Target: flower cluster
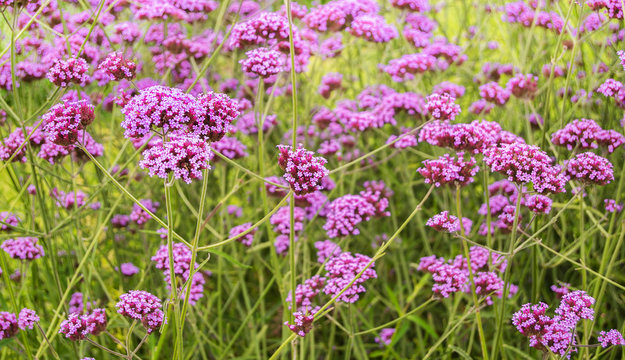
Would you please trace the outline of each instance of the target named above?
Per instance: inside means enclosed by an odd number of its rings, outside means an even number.
[[[516,142],[517,143],[505,144],[500,147],[492,147],[484,151],[484,161],[494,172],[498,172],[508,177],[509,181],[519,184],[523,184],[532,183],[535,190],[540,193],[549,192],[558,193],[564,191],[564,187],[566,180],[559,167],[553,165],[550,157],[543,151],[539,147]]]
[[[356,37],[359,37],[371,42],[384,43],[388,42],[398,37],[397,29],[392,25],[387,24],[384,19],[384,18],[378,15],[366,14],[355,19],[347,30],[350,34]]]
[[[89,103],[85,100],[73,102],[65,101],[54,106],[45,114],[42,116],[45,132],[48,139],[55,144],[63,146],[73,145],[79,138],[79,131],[92,123],[95,118],[94,110],[94,106]]]
[[[230,229],[229,234],[230,238],[237,237],[237,241],[241,242],[244,246],[250,247],[254,239],[254,236],[257,230],[257,227],[248,232],[252,225],[253,224],[248,222],[234,227]],[[244,233],[247,232],[245,235],[240,235]]]
[[[191,271],[197,268],[197,263],[191,266],[192,254],[191,250],[183,243],[174,243],[172,246],[173,260],[173,272],[176,277],[176,283],[179,288],[177,291],[183,291],[187,288],[183,287],[191,275]],[[170,269],[169,250],[168,245],[162,245],[151,259],[155,263],[155,267],[162,271],[167,286],[171,291],[171,273]],[[204,286],[205,280],[201,272],[195,272],[190,282],[190,289],[189,304],[194,305],[197,301],[203,297]]]
[[[161,310],[162,306],[160,299],[148,292],[139,290],[132,290],[119,296],[119,301],[116,305],[117,311],[121,315],[130,319],[140,321],[149,334],[158,329],[162,324],[165,319],[163,311]]]
[[[328,295],[335,296],[339,295],[336,301],[340,302],[353,303],[359,299],[361,293],[367,291],[362,284],[367,280],[373,278],[377,278],[377,272],[373,269],[376,264],[372,262],[370,257],[360,254],[353,255],[349,252],[344,252],[329,259],[325,265],[327,283],[323,289],[323,292]],[[357,278],[355,276],[362,272],[361,276]]]
[[[462,153],[458,153],[456,158],[447,153],[435,160],[425,160],[421,163],[425,166],[418,169],[417,172],[423,176],[425,184],[431,184],[437,187],[448,184],[464,186],[473,182],[473,176],[477,173],[479,169],[476,165],[476,160],[472,156],[469,160],[465,160]]]
[[[326,218],[326,222],[323,227],[329,238],[333,238],[341,236],[356,235],[360,234],[359,230],[356,226],[362,222],[367,221],[376,214],[376,209],[367,199],[359,195],[345,195],[332,201],[328,206]]]
[[[209,161],[212,159],[213,155],[208,144],[197,137],[172,135],[168,142],[162,142],[144,151],[143,154],[144,159],[140,161],[140,166],[149,171],[149,175],[167,179],[169,174],[172,174],[175,179],[181,179],[187,183],[191,183],[194,180],[202,178],[202,170],[210,170]]]
[[[281,53],[275,50],[264,48],[257,48],[247,52],[245,59],[240,60],[241,67],[243,72],[251,76],[257,76],[263,78],[267,78],[275,75],[282,71],[284,66],[283,65],[284,61]]]
[[[438,231],[443,231],[451,233],[455,232],[460,231],[460,222],[456,216],[450,215],[448,211],[444,211],[440,213],[435,215],[431,218],[427,220],[426,225],[429,226]],[[469,219],[463,217],[463,224],[465,233],[469,232],[471,227],[471,223]]]
[[[105,58],[103,62],[99,64],[98,70],[102,71],[110,80],[115,81],[119,81],[123,79],[131,80],[135,78],[136,74],[137,67],[134,62],[124,58],[123,54],[120,52],[112,52]]]
[[[73,83],[81,85],[88,81],[88,66],[86,61],[82,58],[73,58],[68,60],[57,60],[47,73],[47,78],[56,86],[64,88],[69,86]]]
[[[84,315],[77,313],[73,313],[69,314],[67,319],[63,321],[60,325],[59,333],[64,335],[68,339],[74,341],[78,341],[86,339],[90,335],[96,336],[106,330],[107,324],[106,314],[104,309],[94,309],[91,313]]]
[[[283,177],[290,186],[296,195],[302,195],[322,189],[321,180],[327,176],[329,172],[325,167],[327,160],[322,157],[315,157],[313,152],[304,149],[301,145],[294,149],[290,146],[278,145],[279,154],[278,161],[279,166],[285,173]]]
[[[31,261],[40,257],[44,256],[44,250],[42,246],[38,244],[38,239],[33,237],[20,237],[18,238],[5,240],[0,246],[11,258],[20,260],[25,261]]]
[[[590,152],[586,152],[577,155],[566,163],[566,174],[570,179],[577,180],[586,184],[607,185],[614,179],[613,170],[613,165],[607,159]]]

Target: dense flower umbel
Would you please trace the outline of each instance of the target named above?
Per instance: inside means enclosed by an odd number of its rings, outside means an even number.
[[[87,315],[82,315],[79,313],[73,313],[69,314],[67,319],[63,321],[60,325],[59,333],[65,335],[65,337],[73,341],[77,341],[84,340],[89,335],[97,336],[106,329],[107,323],[106,314],[104,309],[95,309],[93,312]]]
[[[373,340],[381,346],[385,345],[386,346],[390,345],[393,336],[395,332],[395,328],[385,328],[380,331],[379,336]]]
[[[180,89],[161,86],[153,86],[141,91],[138,95],[133,97],[122,110],[126,118],[121,124],[125,131],[124,135],[127,137],[141,138],[148,134],[151,129],[165,133],[172,131],[185,130],[189,124],[194,123],[197,117],[202,115],[203,111],[200,105],[192,95],[186,94]]]
[[[140,163],[141,168],[148,169],[150,176],[158,176],[166,180],[170,172],[175,179],[181,179],[187,183],[191,183],[194,180],[202,178],[202,170],[211,168],[208,162],[212,159],[213,155],[208,144],[202,140],[194,136],[172,135],[168,141],[160,144],[144,151],[143,154],[144,159]]]
[[[243,48],[248,46],[265,44],[269,42],[288,40],[289,36],[289,30],[288,19],[283,15],[275,13],[264,12],[255,18],[242,23],[236,24],[232,29],[229,42],[231,46],[237,48]]]
[[[81,101],[71,102],[65,101],[54,106],[45,114],[42,117],[47,138],[52,142],[59,145],[65,146],[74,144],[79,139],[79,130],[83,129],[87,126],[92,123],[95,118],[94,110],[94,106],[90,104],[87,100],[79,100]]]
[[[70,86],[71,83],[84,84],[88,79],[88,66],[86,61],[82,58],[73,58],[68,60],[57,60],[47,73],[47,78],[55,85],[64,88]]]
[[[237,241],[241,242],[244,246],[250,247],[254,239],[254,236],[258,228],[254,228],[253,230],[244,235],[237,238]],[[237,236],[242,233],[249,229],[253,224],[249,222],[234,227],[230,229],[229,234],[230,238]]]
[[[371,42],[384,43],[398,37],[397,29],[392,25],[387,24],[384,19],[384,18],[378,15],[366,14],[355,19],[351,24],[347,31],[355,37],[359,37]]]
[[[548,214],[551,210],[552,200],[546,196],[538,194],[534,195],[531,195],[525,198],[525,206],[533,212],[539,214]]]
[[[44,133],[39,129],[35,130],[30,127],[26,127],[25,129],[21,128],[16,129],[0,142],[0,159],[7,161],[12,157],[14,162],[27,162],[26,154],[27,146],[23,146],[26,138],[30,133],[29,141],[32,146],[40,146],[45,140]]]
[[[314,318],[314,314],[318,311],[318,307],[310,310],[309,312],[297,311],[293,313],[294,319],[294,324],[290,324],[287,322],[283,323],[288,326],[289,329],[299,336],[303,337],[312,330]]]
[[[164,320],[164,315],[161,309],[162,305],[160,299],[148,292],[137,290],[132,290],[127,293],[120,295],[119,301],[116,305],[117,311],[121,315],[133,320],[140,320],[148,333],[150,333],[159,328]]]
[[[364,270],[361,276],[344,292],[337,298],[336,302],[342,302],[353,303],[359,299],[360,294],[365,292],[366,290],[362,284],[367,280],[371,278],[377,278],[377,272],[373,269],[376,263],[372,263],[367,269],[366,267],[371,259],[367,256],[360,254],[353,255],[349,252],[344,252],[339,255],[331,258],[326,262],[325,266],[327,282],[323,290],[326,295],[337,296],[360,272]]]
[[[131,220],[141,227],[151,219],[151,215],[141,207],[137,204],[133,204],[133,209],[129,216],[130,221]],[[146,209],[153,213],[155,213],[160,205],[160,203],[156,201],[149,199],[143,199],[139,201]]]
[[[123,79],[131,80],[135,78],[137,68],[136,64],[132,61],[124,58],[124,55],[120,52],[111,52],[98,67],[99,70],[103,71],[108,78],[113,81],[119,81]]]
[[[537,85],[538,78],[531,74],[518,74],[513,77],[509,79],[506,85],[506,89],[513,95],[519,98],[528,99],[532,99],[535,95],[537,91],[538,83]]]
[[[500,147],[492,147],[484,151],[484,162],[490,167],[492,171],[500,173],[507,176],[509,181],[519,184],[523,184],[532,183],[535,190],[540,193],[549,192],[557,193],[565,191],[564,187],[566,180],[559,167],[552,165],[552,162],[548,155],[538,147],[521,143],[513,143],[511,144],[505,144]]]
[[[438,231],[445,231],[450,233],[460,231],[460,224],[456,216],[450,215],[448,211],[444,211],[435,215],[431,218],[427,220],[426,225],[429,226]]]
[[[339,245],[329,240],[322,241],[318,241],[313,244],[317,250],[317,262],[322,263],[327,259],[340,254],[342,251]]]
[[[282,54],[278,51],[265,48],[258,48],[253,50],[246,52],[246,58],[239,61],[243,72],[251,76],[256,76],[266,78],[277,74],[284,70]]]
[[[374,206],[363,197],[358,195],[345,195],[336,199],[329,204],[326,222],[322,229],[326,230],[329,239],[341,236],[356,235],[360,234],[359,230],[356,226],[363,221],[367,221],[376,214],[376,210]]]
[[[44,256],[44,250],[42,246],[37,243],[39,239],[32,237],[20,237],[18,238],[5,240],[0,246],[11,258],[20,260],[31,261],[38,258]]]
[[[442,94],[433,94],[427,97],[426,107],[430,115],[434,118],[438,120],[454,120],[457,115],[462,111],[459,105],[455,104],[455,98],[447,93]]]
[[[404,55],[401,58],[390,60],[388,65],[380,65],[380,69],[390,75],[395,82],[401,82],[414,79],[414,74],[423,73],[433,70],[436,68],[437,59],[431,55],[420,53]]]
[[[304,281],[304,284],[297,285],[295,293],[295,308],[300,311],[312,310],[312,300],[320,293],[323,288],[325,284],[325,278],[318,275],[316,275],[311,278]],[[289,304],[289,309],[292,309],[292,295],[290,291],[285,301]]]
[[[0,230],[5,231],[6,231],[12,228],[12,226],[17,226],[21,221],[21,219],[15,214],[10,212],[2,211],[4,212],[0,212],[0,221],[4,222],[0,224]]]
[[[18,327],[22,330],[33,329],[35,325],[40,319],[38,315],[37,315],[35,311],[27,308],[23,308],[20,312],[17,317],[18,321]]]
[[[551,138],[553,143],[560,146],[566,146],[568,150],[572,150],[576,148],[581,149],[586,149],[597,148],[597,134],[604,130],[593,120],[589,119],[579,119],[567,124],[564,128],[563,128],[553,133]]]
[[[191,273],[191,268],[192,252],[184,243],[174,243],[172,248],[173,256],[173,272],[177,279],[177,285],[181,288],[188,280]],[[151,259],[156,263],[155,267],[162,271],[168,289],[171,289],[169,250],[167,245],[162,245]],[[189,304],[194,305],[197,301],[203,297],[204,285],[205,281],[201,272],[196,272],[191,280],[190,289]],[[193,269],[197,269],[197,264],[193,264]]]
[[[198,96],[197,101],[200,107],[203,108],[202,116],[197,119],[197,122],[193,123],[190,130],[197,136],[207,141],[218,141],[224,137],[227,133],[231,131],[231,123],[239,116],[240,112],[238,108],[239,105],[237,101],[232,99],[226,95],[219,93],[209,92]]]
[[[14,313],[4,312],[0,312],[0,340],[8,339],[16,335],[19,330],[17,318]]]
[[[576,322],[582,319],[594,320],[594,310],[592,307],[596,301],[584,291],[578,290],[579,291],[574,291],[567,294],[562,297],[559,307],[554,312],[564,318],[570,319]]]
[[[625,346],[625,340],[620,332],[616,329],[612,329],[607,332],[605,331],[601,331],[599,337],[598,335],[598,340],[602,347],[605,348],[609,346]]]
[[[566,174],[571,179],[580,181],[587,184],[606,185],[610,183],[614,179],[613,170],[613,166],[607,159],[590,152],[586,152],[577,155],[572,159],[566,163]]]
[[[506,104],[511,94],[509,90],[502,88],[498,83],[494,82],[489,82],[479,87],[479,92],[481,97],[485,100],[497,105],[501,106]]]
[[[476,160],[472,157],[468,160],[463,159],[463,153],[458,153],[456,158],[447,153],[435,160],[426,160],[422,162],[424,166],[416,170],[425,178],[424,182],[427,184],[432,184],[438,187],[449,184],[455,184],[464,186],[473,182],[473,176],[477,173],[479,169],[476,165]]]
[[[302,195],[313,192],[317,190],[322,190],[321,180],[329,174],[325,166],[327,160],[322,157],[314,157],[314,153],[303,148],[300,144],[295,151],[292,147],[284,145],[278,145],[279,154],[278,161],[279,166],[285,171],[283,177],[289,184],[296,195]]]

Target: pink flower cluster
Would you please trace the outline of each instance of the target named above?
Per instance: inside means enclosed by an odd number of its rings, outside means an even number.
[[[131,80],[135,78],[136,74],[137,67],[135,63],[125,58],[121,52],[113,52],[108,54],[102,63],[98,66],[98,70],[102,71],[108,78],[110,80],[115,81],[119,81],[123,79]]]
[[[304,149],[301,145],[294,149],[290,146],[278,145],[279,154],[278,161],[279,166],[286,173],[282,176],[290,186],[296,195],[302,195],[313,192],[317,190],[322,190],[321,182],[324,177],[328,176],[329,172],[325,167],[327,160],[322,157],[315,157],[313,152]]]
[[[65,101],[61,103],[54,105],[42,118],[47,139],[55,144],[63,146],[71,145],[79,140],[79,130],[83,130],[95,120],[94,107],[86,100],[80,100],[75,102],[71,102]]]
[[[243,48],[249,46],[266,44],[271,42],[289,40],[289,27],[287,18],[281,14],[268,12],[265,12],[252,19],[235,25],[232,29],[230,36],[230,46],[237,48]]]
[[[434,119],[446,121],[447,120],[453,121],[457,115],[461,112],[460,106],[455,103],[455,98],[447,93],[441,94],[432,94],[426,98],[426,107],[429,113]]]
[[[564,146],[569,150],[580,149],[592,149],[596,148],[600,145],[606,147],[610,154],[625,143],[625,136],[613,130],[603,130],[594,120],[588,119],[578,119],[568,124],[563,128],[558,130],[552,134],[552,141],[555,145]]]
[[[59,333],[65,335],[65,337],[73,341],[78,341],[86,339],[90,335],[96,336],[106,330],[107,324],[106,314],[104,309],[94,309],[91,313],[84,315],[77,313],[73,313],[69,314],[67,319],[63,321],[60,325]]]
[[[183,243],[174,243],[172,247],[173,257],[173,272],[177,280],[178,291],[186,292],[186,287],[182,288],[188,280],[192,269],[191,263],[192,257],[192,251]],[[155,267],[162,271],[167,287],[171,290],[170,266],[169,255],[169,250],[167,245],[162,245],[151,259],[155,263]],[[189,304],[195,305],[197,301],[203,297],[204,286],[205,280],[201,272],[195,272],[190,282],[190,289]],[[193,269],[197,269],[197,264],[193,264]]]
[[[384,19],[384,18],[378,15],[371,14],[367,14],[356,18],[347,30],[353,36],[358,37],[371,42],[382,43],[388,42],[398,37],[397,29],[392,25],[387,24]]]
[[[429,226],[438,231],[443,231],[451,233],[455,232],[460,231],[460,223],[456,216],[450,215],[448,211],[444,211],[440,213],[435,215],[431,218],[427,220],[426,225]],[[463,218],[464,233],[470,232],[471,224],[471,219]]]
[[[47,78],[56,86],[64,88],[70,86],[71,83],[82,85],[88,81],[88,66],[86,61],[82,58],[73,58],[68,60],[57,60],[47,73]]]
[[[492,147],[485,150],[484,155],[484,163],[490,167],[491,171],[498,172],[508,177],[509,181],[519,184],[523,184],[532,183],[535,191],[540,193],[549,192],[557,193],[565,191],[564,187],[566,180],[565,176],[561,172],[559,167],[553,165],[550,157],[538,147],[516,142],[518,143],[505,144],[500,147]]]
[[[246,52],[246,58],[239,61],[243,72],[250,76],[266,78],[276,75],[284,70],[284,61],[280,52],[278,51],[266,48],[258,48]]]
[[[33,237],[17,237],[19,238],[5,240],[0,246],[11,258],[26,261],[31,261],[40,258],[45,255],[43,247],[38,244],[38,239]]]
[[[419,74],[434,70],[436,69],[437,61],[434,56],[423,53],[417,53],[415,54],[410,54],[404,55],[400,58],[390,60],[388,65],[380,65],[380,69],[390,75],[395,82],[401,82],[414,79],[415,74]]]
[[[148,292],[139,290],[132,290],[119,296],[119,303],[116,304],[117,312],[123,316],[133,320],[141,321],[148,334],[149,334],[158,329],[162,324],[165,319],[163,311],[161,310],[162,306],[160,299]]]
[[[590,152],[585,152],[577,155],[566,163],[566,174],[570,179],[580,181],[586,184],[607,185],[614,179],[613,170],[613,166],[609,160]]]
[[[202,178],[202,170],[210,170],[209,161],[212,159],[213,155],[208,144],[197,137],[187,136],[172,135],[168,142],[163,142],[144,151],[143,154],[144,159],[139,162],[141,167],[148,170],[150,176],[157,176],[166,180],[171,173],[175,179],[181,179],[187,183],[191,183],[194,180]]]
[[[356,235],[360,234],[360,230],[356,226],[362,222],[367,221],[376,214],[376,209],[365,197],[358,195],[345,195],[334,200],[328,205],[326,222],[323,227],[329,238],[333,238],[341,236]]]
[[[254,236],[258,228],[255,228],[248,232],[252,225],[253,224],[248,222],[234,227],[230,229],[229,234],[230,238],[237,237],[237,241],[241,242],[244,246],[250,247],[254,239]],[[241,235],[246,232],[247,234]]]
[[[476,160],[472,157],[468,160],[464,160],[464,153],[458,153],[456,158],[447,153],[435,160],[423,160],[423,166],[416,171],[425,178],[424,182],[439,187],[447,184],[464,186],[474,182],[473,176],[477,173],[479,169],[476,165]]]
[[[308,279],[302,284],[297,285],[295,292],[295,308],[299,311],[306,311],[312,309],[312,301],[321,291],[324,288],[326,279],[320,275],[316,275],[309,279]],[[292,301],[293,301],[291,292],[290,291],[285,301],[289,304],[289,309],[292,309]]]
[[[353,255],[349,252],[344,252],[330,259],[325,263],[326,276],[327,282],[323,290],[324,293],[333,297],[339,295],[336,301],[339,302],[353,303],[359,299],[361,293],[367,291],[362,284],[367,280],[373,278],[377,278],[377,272],[373,269],[376,263],[371,263],[371,265],[367,266],[371,260],[367,255],[357,254]],[[362,272],[362,275],[354,281],[357,274]],[[347,286],[353,281],[352,286]]]

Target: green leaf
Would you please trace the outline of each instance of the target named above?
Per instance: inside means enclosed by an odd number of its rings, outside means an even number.
[[[251,268],[251,266],[246,265],[233,258],[233,257],[228,254],[225,253],[218,250],[213,249],[209,249],[209,252],[215,255],[220,256],[227,260],[229,262],[239,267],[246,268]]]

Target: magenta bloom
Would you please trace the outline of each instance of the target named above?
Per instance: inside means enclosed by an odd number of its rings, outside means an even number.
[[[340,254],[342,251],[339,245],[329,240],[322,241],[318,241],[313,244],[317,250],[317,262],[322,263],[327,259]]]
[[[425,99],[427,100],[426,107],[429,113],[434,119],[441,120],[449,120],[453,121],[457,115],[462,111],[459,105],[455,104],[455,98],[447,93],[441,94],[432,94]]]
[[[130,277],[138,273],[140,269],[133,264],[131,263],[122,263],[120,266],[120,272],[125,276]]]
[[[392,25],[387,24],[382,16],[371,14],[366,14],[355,19],[347,30],[353,36],[358,37],[371,42],[381,43],[385,43],[398,37],[397,29]]]
[[[459,230],[459,222],[457,217],[449,215],[449,211],[444,211],[435,215],[431,218],[427,220],[426,225],[431,227],[438,231],[445,231],[451,233],[455,231]]]
[[[90,314],[83,316],[85,323],[85,332],[91,335],[96,336],[105,331],[107,326],[107,322],[106,313],[104,309],[94,309]]]
[[[67,87],[72,83],[80,84],[81,85],[88,81],[87,71],[88,73],[88,66],[86,61],[81,58],[73,58],[68,60],[57,60],[47,73],[47,78],[55,85],[63,88]]]
[[[237,101],[230,98],[227,95],[219,93],[209,92],[201,95],[197,98],[198,105],[204,110],[201,117],[197,117],[197,122],[193,123],[190,130],[193,134],[204,140],[211,141],[217,141],[223,138],[227,133],[231,131],[231,123],[239,116],[240,112],[238,108],[239,104]]]
[[[300,145],[297,149],[293,150],[291,146],[278,145],[279,153],[278,164],[285,172],[283,177],[289,184],[296,195],[302,195],[313,192],[318,190],[322,190],[321,182],[324,177],[328,176],[329,172],[325,167],[327,160],[322,157],[313,157],[314,153],[305,149]]]
[[[333,238],[341,236],[356,235],[360,234],[359,230],[356,226],[362,222],[367,221],[376,214],[376,210],[374,206],[363,197],[358,195],[345,195],[336,199],[329,204],[326,222],[323,228],[326,232],[329,238]]]
[[[501,87],[498,83],[494,82],[489,82],[479,87],[479,91],[480,95],[483,99],[499,106],[505,105],[509,99],[511,92]]]
[[[5,231],[9,230],[13,226],[17,226],[21,221],[21,220],[16,214],[4,211],[0,213],[0,221],[4,222],[0,225],[0,230]]]
[[[506,89],[513,95],[519,98],[526,99],[532,99],[535,95],[537,91],[538,83],[538,78],[531,74],[518,74],[513,77],[509,79],[506,85]]]
[[[20,237],[18,238],[5,240],[0,246],[11,258],[26,261],[31,261],[38,258],[44,256],[44,250],[42,246],[37,243],[39,239],[32,237]]]
[[[65,335],[65,337],[73,341],[77,341],[84,340],[89,333],[87,330],[87,325],[85,317],[77,313],[72,313],[74,314],[69,314],[68,318],[61,323],[59,333]]]
[[[325,284],[325,278],[315,274],[312,278],[305,280],[303,284],[297,285],[295,292],[295,308],[301,311],[312,310],[312,301],[320,292],[323,288]],[[292,295],[290,291],[285,301],[289,304],[289,309],[292,309]]]
[[[188,280],[191,273],[192,265],[191,267],[192,254],[191,250],[183,243],[174,243],[172,248],[173,252],[173,272],[177,279],[178,291],[181,291],[182,287]],[[162,271],[167,287],[171,290],[170,266],[168,246],[163,244],[151,259],[156,263],[155,267]],[[195,272],[191,280],[190,291],[189,304],[194,305],[197,301],[203,297],[204,286],[205,280],[203,276],[200,272]],[[193,269],[197,269],[197,264],[193,264]]]
[[[625,68],[625,51],[622,50],[616,51],[619,58],[621,64],[624,70]]]
[[[121,52],[110,52],[107,56],[102,63],[101,62],[97,69],[103,71],[106,76],[113,81],[119,81],[123,79],[131,80],[135,78],[137,66],[134,62],[129,60],[125,59]]]
[[[435,69],[436,67],[437,60],[434,56],[422,53],[418,53],[414,54],[403,55],[401,58],[390,60],[388,65],[380,65],[381,70],[390,75],[395,82],[401,82],[414,79],[414,75],[418,73],[424,73]]]
[[[229,234],[230,238],[236,237],[249,229],[253,224],[249,222],[234,227],[230,229]],[[236,239],[240,242],[245,246],[250,247],[254,239],[254,236],[258,228],[254,228],[254,229],[246,234],[241,236]]]
[[[341,86],[343,75],[339,73],[328,73],[322,78],[321,83],[319,87],[319,93],[326,99],[328,99],[333,91],[341,88]]]
[[[143,209],[137,204],[133,204],[133,210],[129,216],[129,219],[136,223],[141,227],[151,219],[151,216]],[[160,204],[159,202],[154,201],[150,199],[143,199],[139,202],[151,212],[154,213],[156,212]]]
[[[212,142],[211,145],[212,149],[220,153],[226,157],[230,159],[237,159],[246,157],[250,154],[246,153],[247,147],[236,138],[232,137],[224,137],[218,141]],[[214,160],[215,164],[221,160],[218,156]]]
[[[157,176],[164,179],[171,173],[175,179],[181,179],[188,184],[194,180],[202,178],[202,170],[211,169],[209,162],[212,159],[213,155],[208,144],[197,137],[189,136],[172,135],[168,142],[157,145],[144,151],[143,154],[144,159],[139,164],[142,168],[148,169],[150,177]]]
[[[432,291],[436,294],[445,298],[449,297],[453,293],[463,291],[468,283],[468,272],[463,271],[452,265],[445,263],[437,263],[435,262],[428,267],[426,271],[430,272],[435,283],[432,288]]]
[[[282,54],[278,51],[265,48],[258,48],[245,53],[247,58],[239,61],[243,72],[249,75],[265,78],[275,75],[282,71],[284,67],[283,62]]]
[[[309,313],[298,311],[293,313],[294,317],[294,324],[285,323],[291,331],[300,336],[303,337],[312,330],[313,327],[314,315],[318,309],[318,308],[312,309]]]
[[[367,269],[366,267],[371,259],[367,256],[359,254],[352,255],[350,252],[344,252],[339,255],[332,258],[327,261],[325,266],[327,283],[323,290],[325,294],[333,296],[337,295],[355,278],[357,274],[364,270],[363,274],[344,292],[337,298],[337,302],[342,302],[353,303],[359,299],[360,294],[367,291],[362,284],[367,280],[371,278],[377,278],[377,273],[373,268],[376,263],[372,263]]]
[[[607,331],[601,331],[599,337],[598,335],[598,340],[602,347],[605,348],[609,346],[621,346],[625,345],[625,340],[620,332],[620,331],[614,329]]]
[[[18,316],[18,327],[22,330],[33,329],[35,325],[40,319],[38,315],[37,315],[35,311],[27,308],[23,308],[20,312]]]
[[[610,183],[614,179],[613,170],[613,166],[607,159],[590,152],[586,152],[577,155],[566,164],[566,174],[571,179],[580,181],[587,184],[606,185]]]
[[[462,186],[472,183],[474,181],[473,176],[477,173],[479,169],[476,165],[476,160],[472,156],[469,160],[465,160],[462,153],[458,153],[456,158],[447,153],[435,160],[426,160],[422,162],[424,166],[416,170],[423,176],[426,184],[432,184],[438,187],[449,184],[456,184]]]
[[[95,118],[94,110],[94,106],[90,104],[85,100],[73,102],[63,102],[55,105],[45,114],[42,117],[47,138],[52,142],[58,145],[66,146],[74,144],[79,138],[79,130],[83,129],[87,126],[92,123]]]
[[[589,119],[579,119],[567,124],[564,128],[556,131],[552,135],[552,141],[555,145],[566,146],[569,151],[573,150],[574,148],[583,149],[588,149],[597,148],[597,135],[604,130],[593,120]]]
[[[490,167],[492,171],[500,173],[507,176],[509,181],[519,184],[523,184],[532,183],[536,191],[540,193],[549,192],[557,193],[565,191],[564,186],[566,181],[565,177],[560,171],[559,167],[552,165],[552,162],[548,155],[538,147],[521,143],[514,143],[510,144],[505,144],[500,147],[492,147],[484,151],[484,162]]]
[[[281,41],[289,39],[289,30],[288,19],[283,14],[265,12],[252,19],[235,25],[232,30],[230,37],[230,46],[237,48],[243,48],[249,46],[265,44],[269,42]]]
[[[139,138],[143,137],[149,133],[151,129],[164,133],[188,129],[188,124],[193,124],[198,117],[204,114],[203,109],[193,96],[185,93],[181,90],[176,88],[172,88],[156,85],[141,91],[135,96],[123,107],[122,112],[125,116],[125,120],[121,124],[125,130],[124,135],[129,138]]]
[[[140,320],[148,333],[150,333],[159,328],[164,320],[164,314],[161,309],[162,305],[160,299],[150,293],[144,291],[132,290],[127,293],[120,295],[119,301],[116,305],[119,314],[133,320]]]
[[[537,214],[548,214],[551,210],[552,200],[546,196],[538,194],[534,195],[530,195],[525,198],[525,206],[531,211]]]
[[[12,337],[16,335],[19,330],[17,319],[15,314],[7,312],[0,312],[0,340],[7,339]]]
[[[596,301],[584,291],[578,290],[567,294],[562,297],[560,305],[554,312],[566,319],[570,319],[576,322],[582,319],[594,320],[594,310],[592,307]]]
[[[399,9],[411,11],[416,12],[426,12],[430,11],[430,4],[428,0],[390,0],[392,6]]]

